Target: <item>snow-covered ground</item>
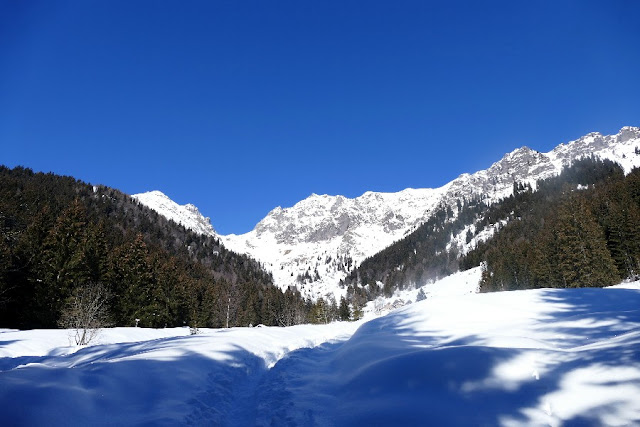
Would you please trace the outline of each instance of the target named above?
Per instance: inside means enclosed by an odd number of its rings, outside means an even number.
[[[458,272],[437,281],[429,283],[417,288],[398,290],[389,298],[381,296],[374,300],[367,303],[363,310],[365,320],[387,314],[394,310],[419,300],[418,295],[421,291],[425,299],[429,298],[454,297],[478,293],[482,274],[482,267],[478,266],[469,270]],[[385,286],[381,283],[378,283],[380,287]]]
[[[206,331],[191,337],[188,329],[117,328],[103,331],[98,344],[82,348],[69,346],[67,331],[0,331],[0,425],[303,425],[628,425],[640,423],[640,282],[602,289],[546,289],[485,294],[472,294],[475,271],[427,286],[427,299],[361,322],[284,328],[261,327]]]

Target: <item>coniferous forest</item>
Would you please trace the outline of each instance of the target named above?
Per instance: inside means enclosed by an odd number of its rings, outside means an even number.
[[[625,177],[621,168],[609,161],[583,160],[558,177],[538,183],[538,191],[525,190],[496,207],[509,218],[508,224],[490,240],[480,245],[461,260],[461,268],[470,268],[484,260],[485,266],[481,287],[481,291],[509,290],[548,287],[599,287],[611,285],[626,279],[637,279],[640,275],[640,169],[635,169]]]
[[[362,262],[346,279],[349,299],[361,303],[381,295],[391,296],[395,290],[425,284],[430,280],[443,277],[460,269],[465,270],[483,264],[484,268],[481,291],[488,291],[551,287],[607,286],[628,278],[637,278],[640,274],[640,170],[636,169],[626,176],[618,165],[608,160],[585,158],[566,168],[560,176],[537,182],[535,191],[527,184],[514,182],[514,194],[496,203],[486,206],[481,195],[477,200],[458,200],[454,209],[444,205],[429,219],[408,236]],[[479,244],[467,254],[460,256],[455,246],[448,246],[453,236],[465,230],[468,225],[474,224],[476,232],[501,222],[506,223],[487,241]],[[467,243],[476,236],[469,231],[466,237]]]
[[[82,289],[93,287],[106,290],[109,320],[111,325],[155,327],[174,326],[210,327],[243,326],[261,324],[286,326],[305,322],[320,323],[357,318],[364,303],[380,295],[391,296],[395,289],[410,287],[483,263],[482,291],[554,287],[604,286],[640,276],[640,169],[625,176],[621,168],[612,162],[588,158],[576,162],[557,177],[537,182],[535,191],[528,185],[514,182],[514,194],[488,206],[481,197],[458,200],[454,207],[444,205],[411,234],[361,263],[344,281],[349,293],[339,303],[334,300],[304,301],[296,290],[281,291],[273,285],[271,277],[254,259],[228,251],[215,238],[196,234],[148,209],[120,191],[103,186],[92,186],[72,178],[40,173],[24,168],[0,168],[0,326],[19,328],[51,328],[59,326],[67,302]],[[461,257],[450,240],[473,224],[475,232],[503,223],[491,238]],[[467,231],[466,241],[471,241],[476,234]]]
[[[80,290],[87,287],[99,287],[106,290],[109,320],[111,325],[126,326],[157,327],[189,325],[193,327],[247,326],[252,324],[287,325],[305,321],[310,307],[295,291],[282,292],[273,286],[271,278],[256,261],[225,249],[215,238],[198,235],[144,207],[122,192],[103,186],[92,186],[70,177],[39,173],[20,167],[14,169],[0,168],[0,326],[16,328],[54,328],[58,326],[66,303]]]

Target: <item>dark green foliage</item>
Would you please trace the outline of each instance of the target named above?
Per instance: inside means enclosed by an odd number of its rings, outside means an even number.
[[[637,196],[637,190],[640,179],[640,174],[632,173],[623,181],[616,181],[602,189],[598,188],[596,192],[594,210],[597,219],[604,232],[608,248],[619,272],[623,277],[636,278],[640,276],[640,200]]]
[[[415,286],[462,269],[472,268],[482,263],[486,266],[481,289],[486,291],[565,286],[602,286],[614,283],[622,278],[638,277],[640,269],[640,172],[636,170],[625,177],[621,168],[611,161],[586,158],[575,162],[558,177],[538,182],[535,191],[528,184],[514,183],[514,195],[487,207],[480,196],[477,200],[463,200],[456,204],[458,215],[451,218],[452,211],[443,207],[437,210],[431,218],[406,237],[365,261],[350,273],[346,281],[350,302],[371,300],[382,294],[391,295],[395,289]],[[473,223],[476,231],[502,222],[508,224],[498,230],[494,237],[459,259],[455,250],[446,250],[450,239]],[[463,236],[468,244],[473,238],[470,228]],[[385,283],[381,289],[376,282]]]
[[[561,279],[559,283],[566,287],[588,287],[610,285],[619,280],[617,271],[607,247],[604,236],[587,204],[586,199],[579,194],[575,194],[564,200],[559,207],[556,220],[553,229],[556,237],[555,241],[558,260],[558,272]]]
[[[364,290],[367,299],[371,300],[381,294],[389,296],[398,288],[413,287],[431,280],[446,276],[458,270],[458,256],[454,250],[446,250],[452,234],[456,234],[464,230],[465,225],[481,217],[487,209],[486,205],[478,199],[461,202],[461,211],[454,217],[453,210],[443,205],[434,213],[432,217],[405,238],[395,243],[373,256],[363,261],[360,266],[352,271],[345,281],[346,285],[353,285],[351,293],[358,287]],[[384,287],[380,288],[376,282],[384,282]]]
[[[261,323],[277,326],[284,315],[280,310],[291,305],[303,310],[307,307],[297,293],[285,294],[274,287],[270,276],[254,260],[227,250],[214,238],[196,234],[148,209],[121,192],[102,186],[93,187],[72,178],[33,172],[29,169],[0,167],[0,326],[21,328],[56,327],[62,309],[78,287],[91,283],[103,283],[111,296],[111,317],[117,325],[133,326],[139,318],[139,325],[145,327],[181,326],[189,324],[201,327],[242,326]],[[293,317],[290,322],[306,318],[305,312]],[[265,296],[269,296],[269,304],[265,304]]]
[[[320,297],[313,306],[309,314],[309,322],[316,324],[327,324],[335,320],[334,314],[332,311],[331,303]]]
[[[350,298],[359,299],[362,307],[362,301],[372,300],[380,295],[391,296],[396,289],[410,288],[448,275],[458,270],[458,256],[455,250],[446,250],[452,235],[462,232],[466,225],[480,220],[488,208],[479,198],[459,201],[460,210],[456,214],[448,207],[440,206],[429,219],[408,236],[362,262],[361,266],[351,271],[344,284],[350,285],[348,291]],[[382,288],[378,286],[378,282],[385,284]]]
[[[345,297],[341,297],[338,312],[340,320],[345,321],[349,321],[351,318],[351,311],[349,307],[349,305]]]
[[[519,209],[517,217],[511,217],[508,225],[499,231],[491,240],[481,245],[461,260],[462,267],[473,267],[481,261],[485,262],[485,270],[481,284],[481,291],[507,290],[546,287],[575,287],[611,285],[625,278],[637,278],[640,270],[640,200],[635,196],[640,175],[640,170],[635,170],[625,177],[620,168],[607,161],[602,162],[588,159],[576,163],[557,178],[538,183],[538,191],[530,194],[527,209]],[[513,201],[520,204],[521,199],[518,195]]]
[[[359,303],[355,302],[354,301],[351,319],[353,321],[361,320],[364,315],[364,313],[362,307]]]

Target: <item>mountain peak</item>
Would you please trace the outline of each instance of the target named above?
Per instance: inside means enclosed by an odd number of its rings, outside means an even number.
[[[163,216],[197,233],[206,235],[215,236],[216,232],[212,226],[209,218],[202,215],[197,207],[193,204],[179,205],[162,192],[157,190],[147,192],[133,195],[131,196],[142,204],[157,212]]]
[[[632,139],[640,138],[640,127],[625,126],[621,128],[617,135],[616,135],[620,141],[620,142],[624,142],[628,141]]]
[[[170,199],[166,194],[161,191],[157,190],[153,190],[151,191],[150,191],[134,195],[134,197],[140,196],[149,197],[163,198],[164,199],[170,200]]]

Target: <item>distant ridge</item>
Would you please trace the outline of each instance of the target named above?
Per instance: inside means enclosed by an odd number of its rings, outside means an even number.
[[[225,246],[237,252],[249,254],[273,273],[274,283],[284,289],[290,286],[297,286],[303,294],[315,298],[326,295],[333,295],[337,298],[346,291],[337,285],[354,266],[403,237],[427,220],[441,206],[455,207],[459,200],[481,197],[488,204],[512,195],[514,182],[527,183],[535,187],[536,181],[558,175],[564,167],[581,158],[593,156],[618,162],[627,173],[640,165],[640,127],[625,126],[616,135],[603,135],[594,131],[574,141],[559,145],[548,153],[542,153],[528,147],[521,147],[505,155],[487,169],[471,174],[463,174],[440,188],[432,189],[408,189],[395,193],[367,192],[356,198],[314,194],[288,208],[276,207],[249,232],[241,235],[218,236]],[[178,205],[159,192],[134,195],[139,201],[169,218],[175,219],[186,227],[204,234],[215,233],[209,222],[197,210]]]

